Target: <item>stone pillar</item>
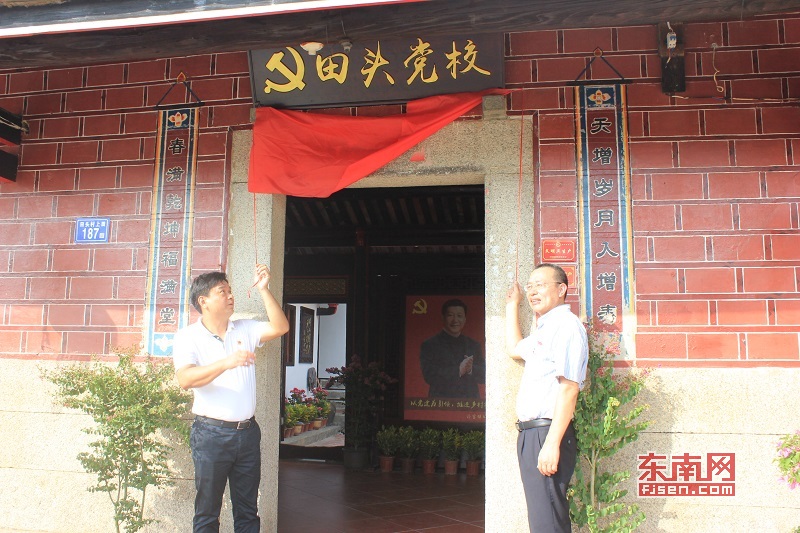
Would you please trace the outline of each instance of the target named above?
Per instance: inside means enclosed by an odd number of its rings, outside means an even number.
[[[256,194],[256,208],[254,221],[253,194],[247,191],[248,160],[252,139],[252,131],[237,131],[233,133],[230,204],[227,209],[229,234],[228,243],[227,273],[233,289],[236,303],[236,318],[249,318],[266,319],[263,303],[257,291],[251,292],[251,298],[246,294],[253,283],[256,261],[268,265],[272,274],[270,289],[278,301],[282,302],[286,197],[281,195]],[[261,448],[262,458],[259,510],[263,531],[277,531],[278,469],[281,389],[281,339],[276,339],[265,344],[257,353],[257,399],[256,416],[262,432]]]
[[[487,173],[485,180],[486,191],[485,248],[485,314],[487,371],[486,382],[486,430],[485,531],[490,532],[527,531],[526,508],[516,455],[517,432],[514,428],[517,391],[523,368],[522,364],[513,360],[506,354],[504,334],[505,296],[514,279],[517,268],[520,280],[526,280],[532,267],[534,254],[533,237],[533,181],[530,169],[530,160],[528,156],[522,181],[522,191],[519,199],[519,172]],[[531,119],[525,118],[523,147],[531,147]],[[523,332],[529,328],[530,315],[524,306],[520,311],[524,321]],[[519,136],[519,121],[507,121],[515,125],[515,134]],[[523,148],[523,155],[530,152],[530,148]],[[501,142],[512,141],[508,137]]]

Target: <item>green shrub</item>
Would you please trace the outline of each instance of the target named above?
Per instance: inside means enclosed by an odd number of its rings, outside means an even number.
[[[448,428],[442,432],[442,446],[446,460],[459,460],[461,455],[462,445],[461,434],[457,428]]]
[[[395,457],[400,444],[398,432],[397,428],[394,426],[382,426],[381,430],[376,433],[376,441],[380,452],[383,456],[390,457]]]
[[[288,428],[292,428],[299,423],[299,418],[297,410],[297,406],[293,404],[285,404],[284,409],[284,427]]]
[[[485,450],[485,435],[483,431],[476,430],[465,433],[462,437],[462,446],[466,454],[468,460],[473,461],[482,458]]]
[[[419,448],[418,438],[416,430],[413,427],[407,426],[398,429],[399,442],[398,453],[399,457],[404,458],[415,458]]]
[[[418,438],[420,454],[423,459],[437,459],[442,447],[442,440],[441,431],[431,428],[425,428],[419,432]]]
[[[51,372],[42,370],[43,377],[55,385],[57,400],[66,407],[80,410],[91,416],[96,425],[83,431],[91,435],[98,435],[99,439],[89,444],[91,451],[79,453],[78,459],[86,471],[97,476],[97,483],[87,490],[91,492],[107,492],[114,508],[116,532],[123,524],[127,532],[135,532],[156,520],[144,517],[146,488],[172,485],[168,454],[173,447],[157,435],[160,430],[176,430],[182,435],[184,444],[188,443],[189,424],[183,419],[192,396],[178,387],[173,381],[174,369],[171,364],[156,364],[148,357],[144,365],[134,365],[132,352],[120,355],[116,367],[95,361],[91,364],[75,364]]]
[[[578,460],[575,471],[575,481],[568,491],[571,519],[576,525],[588,527],[591,532],[615,533],[633,531],[645,520],[644,512],[636,505],[627,505],[619,500],[628,493],[617,486],[631,476],[628,471],[610,472],[603,469],[603,461],[614,455],[624,446],[638,439],[640,433],[649,426],[649,421],[636,421],[645,409],[646,405],[636,405],[636,398],[645,383],[646,373],[632,370],[621,377],[614,372],[613,359],[615,353],[619,353],[619,338],[608,334],[599,334],[590,330],[589,339],[589,357],[586,383],[578,398],[574,420],[578,449]]]
[[[326,368],[331,377],[328,384],[340,383],[344,385],[346,390],[345,411],[345,441],[347,447],[360,449],[371,445],[377,424],[377,417],[387,387],[398,381],[381,370],[377,362],[363,363],[358,355],[354,355],[348,365],[340,368]]]
[[[779,479],[787,484],[792,490],[800,486],[800,430],[796,430],[795,433],[783,435],[780,438],[776,448],[778,455],[773,461],[777,464],[781,475]]]
[[[328,393],[325,389],[318,387],[311,391],[313,395],[311,403],[316,407],[316,418],[323,419],[327,419],[330,413],[331,408],[329,400],[327,399]]]
[[[303,423],[307,424],[313,421],[317,416],[317,408],[312,404],[309,403],[305,404],[298,404],[299,410],[299,418]]]

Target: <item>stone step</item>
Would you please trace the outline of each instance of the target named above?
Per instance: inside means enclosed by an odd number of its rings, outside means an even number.
[[[338,425],[341,421],[337,418],[335,421],[320,429],[307,431],[296,436],[285,438],[282,442],[282,444],[297,446],[307,446],[313,443],[326,439],[335,435],[342,430],[342,426]]]
[[[340,390],[332,389],[327,391],[328,393],[327,399],[330,401],[343,401],[345,398],[345,390]]]

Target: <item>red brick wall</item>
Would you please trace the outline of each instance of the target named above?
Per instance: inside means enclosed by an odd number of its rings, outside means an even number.
[[[506,78],[509,88],[526,88],[510,96],[510,114],[536,110],[534,156],[541,166],[537,179],[537,237],[577,236],[573,104],[570,83],[585,66],[596,46],[605,50],[607,59],[633,83],[628,86],[638,327],[637,350],[640,361],[668,365],[799,365],[800,284],[800,106],[782,99],[800,98],[800,17],[770,18],[747,22],[694,24],[686,26],[687,99],[662,95],[655,26],[513,33],[507,36]],[[154,106],[181,70],[191,78],[194,90],[206,103],[200,121],[197,228],[193,266],[197,270],[224,268],[225,205],[229,128],[249,124],[250,90],[244,52],[40,71],[21,69],[0,72],[0,107],[25,115],[32,132],[24,138],[17,184],[0,183],[0,357],[78,357],[90,353],[109,353],[109,346],[134,344],[140,340],[149,231],[156,121]],[[75,217],[109,216],[113,227],[110,244],[92,247],[72,245]],[[361,114],[396,113],[398,105],[329,112]],[[598,60],[589,79],[610,79],[614,74]],[[737,100],[722,103],[713,81],[716,65],[718,82]],[[176,87],[165,103],[186,102],[184,92]],[[713,58],[711,43],[719,45]]]
[[[798,335],[800,328],[800,223],[797,218],[800,187],[800,19],[796,16],[739,22],[686,25],[686,58],[687,92],[675,98],[661,92],[656,28],[652,26],[515,33],[509,35],[508,86],[526,89],[512,96],[512,112],[537,109],[538,141],[534,151],[541,165],[537,185],[538,203],[537,238],[577,237],[573,98],[571,89],[563,85],[576,79],[597,46],[604,50],[606,59],[633,83],[628,86],[637,318],[636,352],[640,363],[682,366],[799,365]],[[588,79],[617,78],[608,67],[596,60]],[[734,97],[729,103],[719,99],[724,93]],[[715,66],[717,83],[727,92],[719,93],[714,82]]]
[[[32,130],[23,139],[17,183],[0,183],[0,310],[0,357],[57,358],[109,353],[111,347],[137,345],[141,337],[150,227],[150,216],[157,113],[152,109],[182,70],[192,79],[192,88],[206,103],[200,113],[193,268],[199,271],[224,268],[224,249],[227,160],[230,126],[248,124],[251,102],[246,53],[233,53],[130,63],[32,71],[23,69],[0,72],[0,107],[24,116]],[[108,245],[73,245],[76,217],[99,216],[111,218],[112,230]],[[189,101],[180,85],[163,102],[167,104]]]

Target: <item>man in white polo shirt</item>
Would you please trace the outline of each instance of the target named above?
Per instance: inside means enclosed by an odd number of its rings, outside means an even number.
[[[219,518],[225,486],[229,482],[235,532],[256,532],[260,529],[257,500],[260,477],[260,429],[254,418],[256,397],[255,380],[255,349],[267,341],[279,337],[289,330],[288,322],[279,304],[269,290],[270,273],[265,265],[256,265],[256,285],[264,303],[269,322],[250,320],[229,320],[234,311],[234,299],[225,272],[213,272],[202,274],[193,281],[190,292],[190,302],[202,315],[198,321],[176,332],[173,350],[173,358],[178,382],[183,389],[194,389],[193,412],[196,416],[191,433],[192,456],[195,467],[196,500],[193,532],[219,532]]]
[[[554,264],[544,263],[535,267],[525,287],[525,296],[535,315],[531,335],[523,339],[519,323],[519,307],[522,297],[519,286],[515,283],[508,294],[506,306],[506,349],[512,358],[525,360],[525,367],[517,398],[518,459],[527,504],[530,530],[535,533],[569,533],[571,529],[566,491],[577,461],[577,444],[572,420],[579,392],[585,379],[588,360],[588,345],[585,327],[565,303],[568,287],[567,276],[562,268]]]

